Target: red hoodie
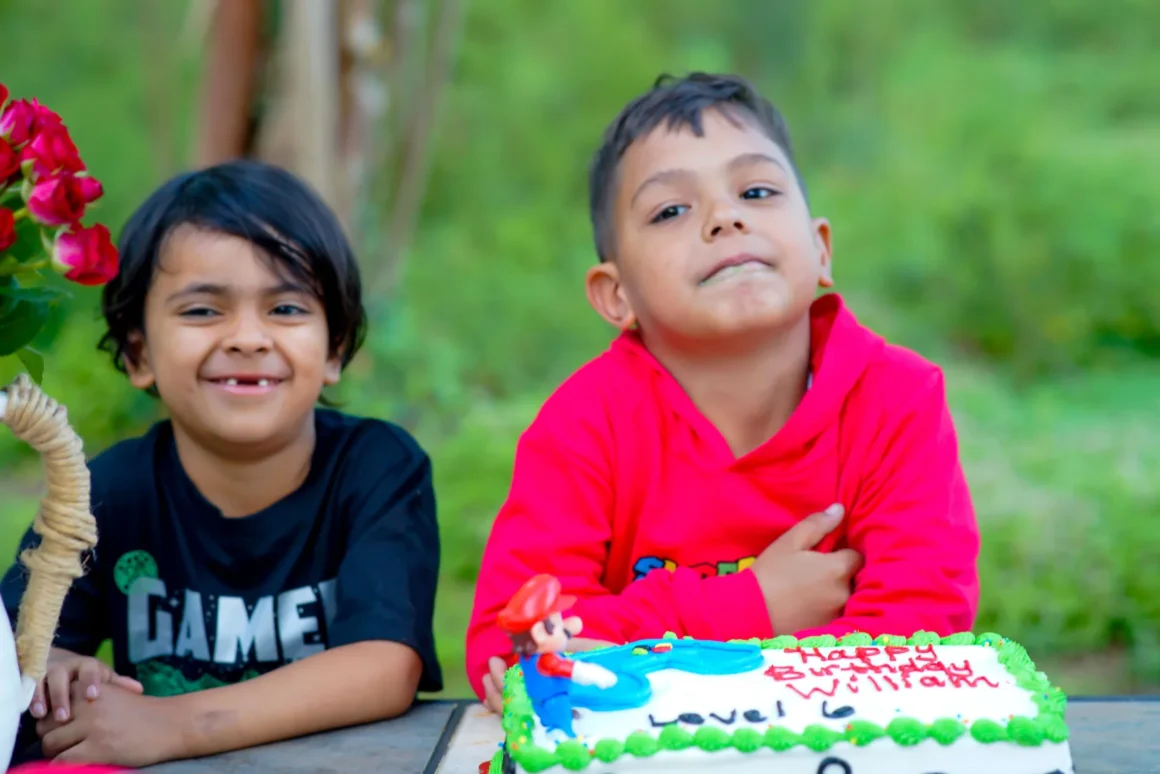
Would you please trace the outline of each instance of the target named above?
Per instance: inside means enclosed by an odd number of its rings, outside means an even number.
[[[811,307],[812,386],[783,428],[763,446],[740,458],[635,335],[626,334],[568,379],[548,400],[517,446],[511,491],[494,524],[482,561],[466,644],[468,677],[480,698],[489,656],[510,656],[510,641],[496,625],[497,614],[524,581],[540,572],[554,573],[578,600],[571,612],[583,620],[582,636],[621,643],[666,633],[718,640],[774,636],[759,583],[747,566],[769,545],[799,520],[838,501],[848,515],[815,549],[828,552],[849,545],[865,558],[843,616],[828,626],[799,634],[911,634],[922,629],[946,635],[972,627],[977,605],[979,535],[939,368],[911,352],[889,344],[857,322],[838,295],[820,297]]]

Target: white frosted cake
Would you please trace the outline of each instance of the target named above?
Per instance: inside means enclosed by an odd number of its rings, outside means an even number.
[[[922,631],[909,638],[852,634],[838,641],[828,636],[797,640],[792,637],[722,643],[669,637],[573,655],[574,660],[600,664],[618,676],[616,685],[608,689],[572,684],[573,738],[558,730],[545,731],[530,701],[519,664],[508,671],[504,689],[504,744],[491,763],[490,774],[590,771],[595,774],[741,772],[795,774],[1073,774],[1065,715],[1066,697],[1034,665],[1023,647],[998,635],[964,633],[944,638]]]

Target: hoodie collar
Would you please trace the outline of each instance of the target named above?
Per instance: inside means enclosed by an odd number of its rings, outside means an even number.
[[[674,378],[648,350],[637,332],[625,332],[613,342],[613,352],[619,352],[644,365],[660,380],[659,388],[674,411],[692,425],[695,431],[710,441],[730,464],[743,465],[752,462],[766,462],[786,456],[800,456],[801,450],[835,424],[848,396],[870,363],[885,346],[884,340],[860,324],[838,293],[820,296],[810,307],[811,346],[810,363],[811,383],[802,400],[783,427],[765,444],[741,458],[734,458],[720,433],[700,412]]]

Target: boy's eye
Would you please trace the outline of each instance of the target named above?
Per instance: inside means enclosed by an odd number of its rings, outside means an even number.
[[[742,195],[742,199],[761,199],[770,198],[777,195],[778,191],[765,186],[755,186],[745,190]]]
[[[302,306],[287,303],[285,304],[280,304],[274,308],[273,313],[277,315],[304,315],[309,313]]]
[[[689,208],[685,205],[670,205],[659,212],[650,222],[655,223],[670,219],[678,216]]]
[[[186,317],[207,317],[218,314],[215,310],[207,307],[194,307],[182,311],[179,316]]]

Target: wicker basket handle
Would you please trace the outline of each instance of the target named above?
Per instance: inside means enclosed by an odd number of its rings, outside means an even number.
[[[90,510],[90,475],[84,459],[81,439],[69,424],[66,409],[46,395],[23,373],[8,387],[0,392],[0,423],[6,424],[16,436],[40,453],[48,491],[41,503],[32,528],[41,539],[39,546],[25,550],[19,557],[29,572],[28,584],[21,601],[15,632],[17,658],[23,678],[38,681],[44,676],[64,600],[74,580],[85,574],[82,559],[97,543],[97,526]]]

